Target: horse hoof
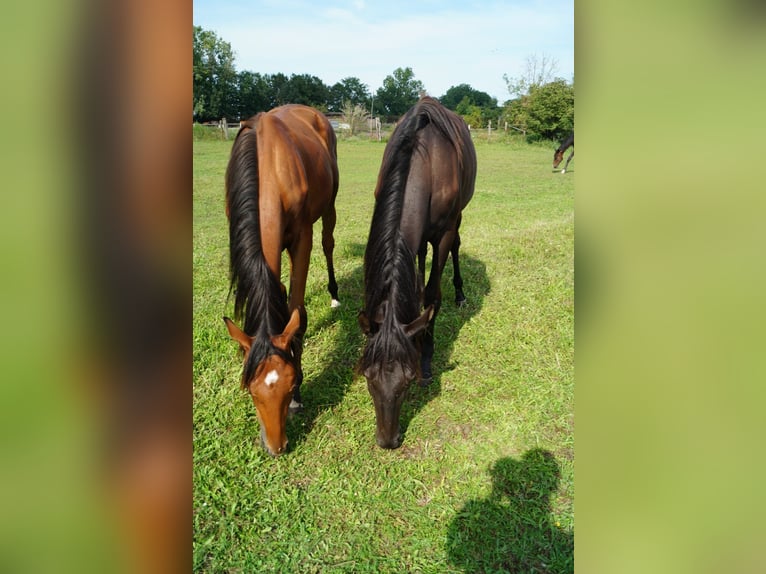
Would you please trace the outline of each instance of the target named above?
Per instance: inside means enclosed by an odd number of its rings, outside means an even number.
[[[561,171],[562,174],[566,173],[566,171],[567,170],[563,169]]]
[[[462,298],[460,299],[456,299],[456,305],[458,308],[462,308],[466,306],[467,302],[467,300],[466,298]]]
[[[340,307],[341,306],[341,302],[340,301],[336,299],[332,299],[331,304],[331,308],[335,309]]]
[[[288,414],[290,416],[298,414],[303,411],[303,404],[297,402],[293,400],[289,405]]]
[[[433,378],[434,377],[430,376],[429,377],[425,377],[423,378],[419,381],[419,385],[422,387],[427,387],[433,382]]]

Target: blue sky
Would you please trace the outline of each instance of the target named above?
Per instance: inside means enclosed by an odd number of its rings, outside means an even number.
[[[501,103],[509,98],[503,75],[518,76],[523,73],[527,57],[535,54],[551,56],[557,61],[557,75],[571,81],[574,73],[574,0],[470,1],[432,0],[310,0],[194,0],[194,24],[216,32],[219,37],[230,43],[236,55],[235,64],[238,71],[247,70],[261,73],[308,74],[316,76],[329,86],[347,77],[357,77],[374,93],[396,68],[410,67],[431,96],[440,97],[452,86],[465,83],[496,98]]]

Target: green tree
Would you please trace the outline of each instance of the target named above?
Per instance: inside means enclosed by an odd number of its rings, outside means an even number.
[[[536,87],[531,90],[528,111],[528,124],[529,130],[541,138],[558,140],[568,135],[574,129],[574,87],[570,85],[564,80],[559,78],[542,86]]]
[[[521,76],[512,78],[504,76],[509,92],[515,98],[506,103],[503,115],[505,120],[526,135],[528,141],[543,139],[562,139],[574,129],[574,85],[567,83],[564,79],[554,77],[557,61],[547,56],[538,57],[534,55],[527,58],[525,71]]]
[[[396,118],[403,115],[418,101],[420,93],[424,91],[424,87],[421,81],[415,79],[412,69],[408,67],[404,69],[400,67],[395,70],[392,75],[387,76],[383,81],[382,87],[377,90],[375,97],[375,105],[377,109],[381,110],[381,114],[392,118]]]
[[[205,30],[199,26],[193,26],[193,116],[196,121],[204,121],[225,117],[232,118],[237,115],[237,76],[234,65],[234,54],[229,43],[222,40],[214,32]]]
[[[277,74],[267,75],[266,79],[268,84],[269,104],[269,109],[288,103],[290,94],[289,85],[290,80],[284,73],[275,73]]]
[[[468,126],[472,129],[478,129],[485,126],[485,122],[483,121],[481,108],[473,103],[471,99],[466,95],[455,108],[455,112],[462,117]]]
[[[307,74],[293,74],[290,77],[282,93],[283,103],[303,104],[317,108],[326,108],[330,93],[329,88],[324,84],[320,78]]]
[[[461,115],[473,127],[485,127],[491,120],[495,126],[502,110],[498,106],[497,100],[486,93],[475,89],[466,83],[451,87],[439,100],[442,104]],[[471,106],[474,108],[469,110],[466,106]],[[457,111],[462,106],[461,111]]]
[[[259,112],[268,110],[270,102],[269,85],[267,80],[259,74],[248,71],[243,71],[238,74],[237,83],[238,93],[237,104],[238,119],[246,119]]]
[[[327,106],[329,111],[339,112],[343,111],[345,102],[350,102],[355,105],[369,106],[370,100],[370,93],[368,87],[355,77],[347,77],[338,82],[331,87],[329,99]]]
[[[486,93],[477,90],[466,84],[450,87],[447,91],[439,100],[446,108],[455,111],[464,98],[468,98],[470,103],[481,108],[497,107],[497,100]]]

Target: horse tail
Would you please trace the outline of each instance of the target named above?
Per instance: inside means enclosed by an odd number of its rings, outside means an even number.
[[[287,323],[286,305],[279,281],[269,269],[263,254],[259,206],[259,176],[257,122],[257,118],[249,121],[240,129],[234,142],[226,174],[226,202],[229,215],[230,277],[229,296],[233,290],[235,294],[234,317],[240,319],[244,316],[244,331],[253,337],[259,324],[279,310],[278,325],[271,325],[272,330],[283,326]]]

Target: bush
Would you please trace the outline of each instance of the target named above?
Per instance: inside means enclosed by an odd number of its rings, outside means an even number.
[[[224,135],[222,131],[218,126],[204,125],[195,122],[193,125],[193,141],[212,140],[224,140]],[[230,128],[229,131],[229,137],[231,140],[238,130]]]

